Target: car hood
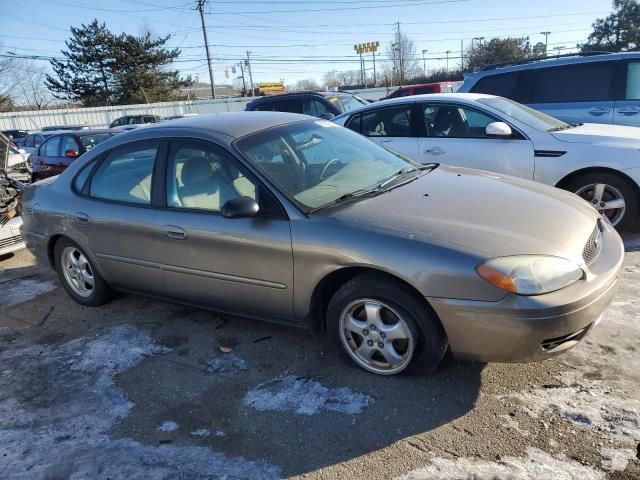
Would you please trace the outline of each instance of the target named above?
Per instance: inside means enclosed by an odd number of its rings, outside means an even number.
[[[379,195],[348,204],[333,211],[331,215],[340,221],[372,228],[397,232],[429,241],[459,246],[466,251],[489,257],[523,254],[545,254],[558,256],[582,263],[582,249],[595,226],[598,214],[590,205],[572,193],[527,180],[468,169],[441,166],[411,182]]]
[[[622,146],[627,146],[631,148],[640,148],[640,130],[636,127],[602,124],[583,124],[573,128],[551,133],[556,139],[566,143],[607,144]]]

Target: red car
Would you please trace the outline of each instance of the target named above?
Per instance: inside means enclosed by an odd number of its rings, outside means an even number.
[[[462,82],[456,81],[452,81],[450,82],[438,82],[432,83],[411,85],[399,88],[387,96],[380,100],[383,100],[400,97],[425,94],[440,93],[450,93],[455,91]]]
[[[32,173],[31,175],[34,182],[38,180],[60,174],[69,165],[81,155],[103,141],[122,131],[115,129],[87,129],[53,135],[40,145],[38,149],[32,153],[28,160]]]

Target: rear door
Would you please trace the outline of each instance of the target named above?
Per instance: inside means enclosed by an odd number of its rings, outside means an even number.
[[[409,103],[382,107],[364,111],[359,118],[360,124],[360,133],[376,143],[407,156],[415,161],[419,160],[418,140],[417,136],[416,105],[413,101]]]
[[[533,69],[529,71],[531,86],[530,96],[525,102],[531,107],[568,123],[612,123],[614,114],[616,81],[615,72],[616,62],[608,61],[590,61],[592,62]]]
[[[532,142],[515,130],[512,138],[489,138],[484,131],[489,123],[502,120],[480,110],[463,105],[439,103],[426,103],[421,106],[424,120],[424,136],[420,140],[420,163],[435,162],[470,168],[487,170],[529,179],[533,179],[534,169],[534,150]]]
[[[136,142],[115,148],[98,161],[97,167],[88,180],[77,186],[82,191],[74,213],[74,220],[77,230],[84,233],[90,251],[94,253],[101,271],[109,283],[119,287],[164,296],[166,292],[164,286],[161,267],[161,251],[165,237],[158,221],[158,211],[153,204],[154,189],[152,179],[155,163],[158,156],[160,142],[154,140]],[[81,178],[87,173],[82,169],[77,178]]]
[[[613,119],[613,123],[619,125],[640,126],[640,59],[635,59],[621,63],[623,66],[623,72],[622,77],[624,80],[624,87],[615,105],[615,111]]]

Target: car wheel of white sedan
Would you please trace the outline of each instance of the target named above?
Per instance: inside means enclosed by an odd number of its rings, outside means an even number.
[[[445,333],[440,323],[428,306],[416,298],[411,291],[399,282],[379,274],[367,273],[358,276],[349,281],[336,292],[329,305],[327,314],[328,330],[340,349],[349,359],[362,368],[370,372],[383,375],[389,375],[418,370],[422,373],[429,373],[435,369],[442,359],[448,345]]]
[[[86,254],[77,244],[66,238],[62,238],[55,243],[54,254],[55,267],[61,282],[66,291],[74,300],[83,305],[90,306],[98,306],[103,304],[111,298],[112,291],[102,278],[92,262]]]
[[[620,231],[624,230],[634,223],[637,218],[638,210],[638,198],[632,186],[623,178],[615,174],[594,172],[578,176],[566,188],[575,193],[587,201],[615,226]]]

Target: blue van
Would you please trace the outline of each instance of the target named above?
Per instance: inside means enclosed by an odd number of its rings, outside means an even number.
[[[616,53],[604,53],[592,52],[494,65],[467,76],[459,92],[485,93],[506,97],[569,123],[605,123],[621,125],[640,126],[640,52]]]

